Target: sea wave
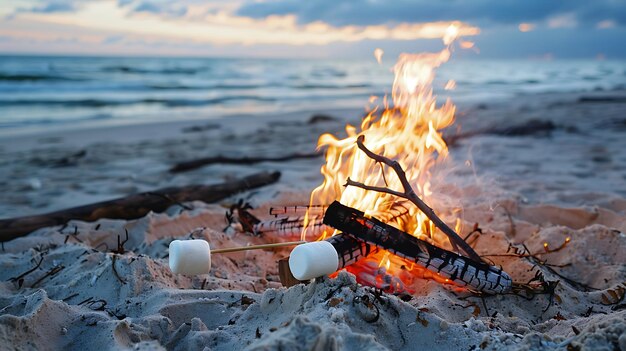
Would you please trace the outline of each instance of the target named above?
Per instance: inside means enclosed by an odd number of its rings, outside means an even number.
[[[119,73],[142,74],[147,74],[151,75],[153,74],[176,75],[193,75],[205,71],[209,71],[211,70],[209,66],[198,68],[184,68],[180,67],[174,68],[164,68],[154,69],[144,68],[132,66],[127,66],[121,65],[119,66],[112,66],[102,67],[101,71],[107,73]]]
[[[44,117],[5,121],[0,121],[0,129],[6,129],[10,128],[31,126],[46,125],[52,125],[74,123],[78,122],[99,121],[113,119],[115,115],[104,113],[100,113],[94,114],[83,115],[76,117],[58,119],[60,118],[52,118]]]
[[[0,73],[0,81],[13,82],[22,82],[45,81],[83,81],[86,79],[82,78],[71,77],[59,75],[44,74],[28,73],[21,74],[13,73]]]
[[[93,108],[100,107],[128,105],[145,104],[156,104],[169,107],[198,106],[211,105],[234,101],[274,102],[277,99],[273,98],[254,96],[225,96],[220,98],[202,99],[161,98],[120,99],[67,99],[63,100],[59,99],[26,99],[0,100],[0,107],[7,106],[52,106],[75,107],[89,107]]]

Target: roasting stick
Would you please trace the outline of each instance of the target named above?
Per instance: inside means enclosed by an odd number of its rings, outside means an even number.
[[[366,217],[363,212],[343,205],[336,201],[328,208],[324,220],[325,224],[349,234],[372,245],[389,251],[396,255],[412,261],[428,269],[441,275],[462,286],[468,286],[478,291],[489,293],[505,293],[511,290],[512,281],[509,275],[501,269],[483,262],[474,260],[440,248],[373,218]]]
[[[280,247],[300,245],[306,243],[306,241],[295,241],[291,242],[286,242],[267,244],[263,244],[250,246],[236,247],[219,249],[215,249],[211,250],[211,254],[221,253],[225,253],[252,250],[267,249]]]
[[[254,250],[277,248],[281,247],[294,246],[306,243],[305,241],[297,241],[247,246],[218,249],[211,250],[208,242],[201,239],[193,240],[175,240],[170,243],[169,248],[169,265],[172,272],[180,274],[190,275],[205,274],[209,273],[211,266],[211,255],[214,254]]]
[[[175,273],[189,275],[206,274],[210,272],[212,254],[292,246],[296,246],[291,253],[289,260],[289,267],[294,277],[299,280],[307,280],[333,273],[354,263],[358,260],[378,250],[375,246],[370,245],[349,235],[338,234],[325,240],[312,242],[298,241],[210,250],[209,242],[200,239],[192,240],[175,240],[170,243],[169,250],[169,267]]]

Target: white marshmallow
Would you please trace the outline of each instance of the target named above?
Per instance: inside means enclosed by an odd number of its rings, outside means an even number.
[[[205,274],[209,273],[211,266],[211,255],[209,243],[204,240],[199,239],[195,240],[175,240],[170,243],[169,248],[169,264],[170,268],[173,273],[189,275]]]
[[[291,253],[289,260],[289,267],[294,277],[299,280],[307,280],[334,273],[338,270],[339,260],[337,251],[332,244],[326,241],[317,241],[303,244],[295,247]]]

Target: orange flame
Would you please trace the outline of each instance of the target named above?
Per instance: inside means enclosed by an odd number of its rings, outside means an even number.
[[[449,150],[441,135],[441,130],[451,125],[454,120],[455,106],[448,100],[438,107],[432,87],[436,68],[450,59],[453,42],[459,37],[459,28],[454,24],[449,27],[443,40],[445,48],[437,53],[401,54],[393,69],[395,75],[392,91],[393,106],[387,106],[386,96],[382,111],[378,113],[379,107],[373,109],[362,121],[360,128],[350,125],[346,126],[347,138],[340,139],[330,134],[320,135],[318,147],[326,147],[326,162],[321,169],[325,181],[311,193],[311,204],[328,204],[338,199],[342,204],[362,210],[368,215],[378,218],[420,238],[440,243],[445,240],[442,234],[435,236],[435,228],[425,215],[404,200],[390,195],[353,187],[344,187],[347,177],[366,184],[401,191],[403,186],[392,170],[374,162],[356,147],[356,138],[364,134],[366,146],[374,152],[398,161],[406,172],[407,178],[420,197],[431,205],[437,201],[432,196],[430,180],[432,167],[446,159]],[[376,260],[380,269],[385,268],[387,273],[397,276],[405,283],[410,283],[406,273],[409,264],[395,256],[383,251],[370,258]],[[377,49],[375,56],[379,62],[383,51]],[[355,264],[349,270],[359,269],[359,264]],[[410,271],[418,268],[410,263]],[[333,233],[324,233],[320,240]],[[461,221],[456,221],[456,226],[459,230]],[[301,237],[306,238],[306,228]]]

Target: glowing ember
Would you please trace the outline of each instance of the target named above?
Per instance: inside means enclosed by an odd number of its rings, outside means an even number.
[[[311,204],[329,204],[336,200],[347,206],[359,209],[404,231],[441,246],[448,242],[444,235],[436,231],[434,225],[413,205],[392,195],[343,186],[348,178],[373,186],[381,186],[396,190],[402,189],[401,183],[392,170],[377,164],[356,147],[356,138],[364,134],[367,147],[374,152],[398,161],[406,172],[406,176],[418,194],[425,202],[436,206],[438,202],[431,192],[432,167],[446,158],[448,151],[440,131],[454,122],[455,105],[448,100],[442,106],[437,106],[432,87],[436,68],[450,59],[452,45],[459,35],[459,28],[451,24],[442,40],[447,47],[438,53],[401,54],[393,69],[395,76],[392,92],[393,105],[373,109],[363,120],[359,129],[350,125],[346,126],[347,138],[339,139],[329,134],[320,135],[317,147],[326,147],[326,164],[320,169],[325,181],[311,193]],[[382,279],[371,277],[365,283],[380,286],[389,274],[402,280],[381,286],[394,291],[403,291],[402,285],[411,285],[413,277],[428,274],[421,269],[383,250],[353,265],[348,270],[359,276],[359,271],[368,277],[375,271],[383,271]],[[461,223],[454,215],[446,218],[459,232]],[[409,210],[399,215],[390,215],[403,207]],[[378,62],[382,56],[382,50],[376,49],[375,56]],[[455,82],[451,80],[445,88],[453,90]],[[325,231],[319,239],[335,233]],[[303,241],[307,234],[306,228],[302,235]],[[444,278],[438,277],[439,281],[445,282]]]

